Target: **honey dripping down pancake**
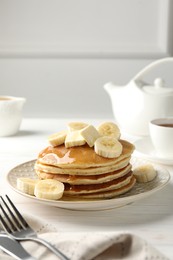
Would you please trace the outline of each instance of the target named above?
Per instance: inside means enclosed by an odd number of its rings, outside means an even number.
[[[125,140],[120,139],[121,134],[117,125],[112,122],[106,122],[95,128],[94,126],[79,122],[71,122],[64,131],[59,132],[49,136],[48,140],[50,145],[41,151],[39,154],[35,164],[35,172],[40,180],[57,181],[63,183],[64,187],[64,191],[61,199],[66,199],[71,200],[76,199],[80,200],[91,199],[104,199],[113,198],[132,189],[135,184],[135,180],[130,162],[131,156],[135,148],[133,144]]]

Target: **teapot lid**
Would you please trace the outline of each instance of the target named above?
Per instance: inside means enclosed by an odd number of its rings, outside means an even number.
[[[165,83],[163,79],[161,78],[156,78],[154,81],[154,85],[152,86],[147,85],[143,86],[143,90],[147,93],[154,94],[164,94],[173,93],[173,88],[169,88],[165,86]]]

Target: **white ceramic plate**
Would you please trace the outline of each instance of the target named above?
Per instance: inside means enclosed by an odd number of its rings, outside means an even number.
[[[7,175],[7,181],[10,186],[13,190],[26,197],[38,202],[57,207],[74,210],[103,210],[120,207],[130,204],[138,200],[146,197],[161,189],[169,182],[170,176],[167,170],[156,165],[154,166],[158,173],[156,178],[152,181],[146,184],[142,184],[136,183],[133,189],[125,194],[122,195],[116,198],[104,200],[84,201],[70,201],[56,200],[58,201],[40,199],[30,195],[25,194],[17,189],[17,178],[22,177],[37,178],[37,177],[34,171],[34,166],[35,160],[29,161],[19,165],[12,169]],[[132,158],[132,163],[133,167],[146,163],[146,162],[140,160],[136,158]]]
[[[148,159],[148,160],[159,163],[167,165],[173,165],[173,158],[165,158],[158,156],[156,150],[155,150],[149,137],[145,137],[138,140],[134,143],[136,150],[135,148],[135,153],[137,157],[138,155],[142,158]]]

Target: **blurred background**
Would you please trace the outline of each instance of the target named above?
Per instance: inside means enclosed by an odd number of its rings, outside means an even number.
[[[103,87],[105,83],[111,81],[118,85],[124,85],[144,67],[151,62],[160,58],[172,56],[173,52],[173,1],[167,0],[68,0],[0,0],[0,95],[24,96],[27,100],[24,109],[24,117],[50,117],[62,118],[77,117],[104,118],[113,116],[110,100]],[[155,77],[162,76],[165,80],[167,86],[173,87],[173,74],[170,65],[164,65],[153,71],[145,80],[152,84]]]

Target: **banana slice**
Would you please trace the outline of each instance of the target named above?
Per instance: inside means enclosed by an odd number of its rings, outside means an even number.
[[[57,133],[53,134],[48,137],[48,140],[51,145],[55,147],[55,146],[59,146],[59,145],[63,144],[67,135],[67,131],[66,130],[62,130],[64,131],[61,131]]]
[[[34,193],[35,185],[37,184],[39,180],[27,178],[20,177],[22,178],[18,178],[17,181],[17,189],[18,189],[23,192],[30,195],[34,195]]]
[[[45,179],[47,180],[42,180],[38,181],[38,182],[35,186],[34,195],[38,198],[40,198],[52,200],[56,200],[60,199],[63,195],[64,189],[64,184],[56,180],[50,179]]]
[[[103,136],[99,138],[95,141],[94,148],[95,152],[99,155],[108,158],[115,158],[121,155],[122,151],[123,148],[121,143],[116,139],[118,138],[107,136]]]
[[[82,136],[90,147],[93,147],[95,142],[100,136],[98,132],[94,126],[90,125],[87,126],[80,131],[81,136]]]
[[[86,127],[88,124],[87,124],[83,122],[70,122],[68,125],[68,129],[70,132],[73,131],[80,130]]]
[[[133,170],[133,174],[137,181],[137,182],[144,183],[151,181],[156,177],[157,173],[157,172],[151,164],[144,164],[146,165],[142,165],[137,167]]]
[[[79,129],[77,132],[77,130],[75,131],[69,132],[66,137],[65,142],[65,147],[67,148],[71,147],[84,145],[86,143],[85,139],[81,136]]]
[[[101,136],[109,136],[114,137],[118,139],[120,138],[120,130],[118,126],[112,122],[106,122],[102,123],[102,124],[98,126],[98,131]]]

